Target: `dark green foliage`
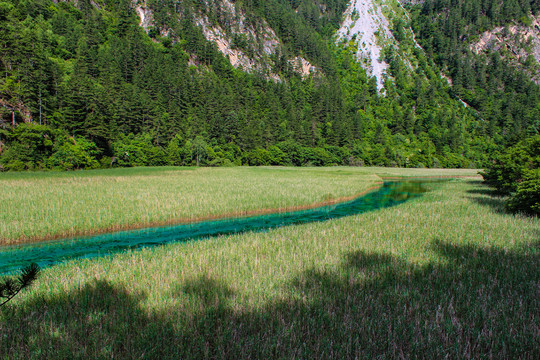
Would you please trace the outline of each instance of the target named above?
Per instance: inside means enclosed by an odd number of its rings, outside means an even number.
[[[152,136],[145,134],[137,135],[131,134],[127,136],[121,135],[119,139],[113,144],[114,150],[114,156],[116,157],[118,165],[123,166],[157,166],[166,165],[169,163],[165,151],[152,143]]]
[[[43,125],[27,124],[22,124],[11,131],[4,130],[0,130],[0,136],[7,146],[7,149],[1,152],[0,163],[6,170],[15,170],[36,169],[45,168],[47,160],[52,153],[55,139],[60,132]]]
[[[482,174],[486,183],[494,187],[503,194],[509,194],[517,190],[518,183],[521,183],[530,172],[540,168],[540,136],[536,136],[522,141],[498,155]]]
[[[527,136],[537,134],[539,129],[537,120],[540,116],[538,105],[540,101],[540,89],[527,74],[536,72],[533,66],[535,61],[525,62],[516,66],[511,64],[509,58],[503,49],[475,54],[470,50],[470,45],[478,40],[480,34],[495,27],[515,23],[522,18],[527,19],[531,12],[536,15],[540,9],[540,2],[527,0],[492,1],[478,0],[432,0],[424,3],[413,8],[413,27],[422,46],[441,68],[446,70],[453,80],[452,95],[464,101],[473,107],[482,121],[478,127],[480,134],[494,138],[500,143],[508,146]]]
[[[496,188],[498,192],[507,195],[511,195],[508,205],[509,209],[526,213],[539,214],[540,208],[540,136],[536,136],[520,142],[499,155],[482,174],[486,183]]]
[[[100,152],[94,143],[87,140],[81,137],[71,138],[73,137],[64,137],[56,143],[53,149],[53,153],[49,158],[47,162],[48,167],[64,170],[90,169],[99,167],[99,163],[96,159]]]
[[[330,38],[339,27],[342,15],[349,2],[345,0],[267,0],[263,1],[253,0],[243,0],[240,5],[249,12],[250,16],[264,18],[279,36],[286,46],[287,53],[294,55],[304,55],[313,63],[320,67],[329,75],[333,76],[336,70],[332,53],[321,37]]]
[[[177,134],[169,143],[166,152],[170,164],[176,166],[182,166],[189,165],[191,162],[192,151],[191,150],[191,144],[189,141],[185,142],[180,134]]]
[[[0,133],[6,144],[6,150],[1,152],[0,165],[6,170],[12,170],[19,171],[27,169],[39,169],[54,168],[62,170],[70,170],[92,168],[97,168],[99,165],[96,159],[101,153],[96,144],[80,136],[71,137],[64,131],[47,126],[28,123],[29,124],[21,124],[10,131],[0,129]]]
[[[509,201],[507,206],[511,211],[515,211],[532,214],[540,216],[540,169],[536,169],[533,171],[526,172],[523,181],[518,184],[515,193]]]
[[[0,298],[3,299],[0,305],[1,307],[12,299],[23,289],[30,286],[37,278],[40,268],[37,264],[33,263],[26,267],[21,270],[21,274],[17,278],[7,277],[0,280]]]

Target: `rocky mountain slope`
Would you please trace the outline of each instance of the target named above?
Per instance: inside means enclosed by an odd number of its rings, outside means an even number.
[[[272,68],[274,58],[282,56],[287,53],[282,40],[264,18],[257,17],[255,22],[250,18],[254,14],[249,14],[235,2],[228,0],[204,0],[204,11],[195,11],[193,15],[197,24],[208,41],[215,43],[217,47],[229,60],[232,66],[253,73],[264,74],[269,79],[280,80],[280,76]],[[345,42],[354,46],[357,59],[368,72],[377,79],[378,90],[383,90],[388,66],[385,51],[389,46],[399,50],[399,42],[394,36],[392,31],[397,20],[402,20],[409,38],[418,46],[411,29],[409,15],[399,0],[351,0],[342,16],[340,26],[333,38],[338,42]],[[154,7],[143,0],[135,0],[134,5],[140,20],[140,24],[149,34],[156,26],[154,19]],[[288,54],[287,62],[295,72],[304,76],[320,73],[320,68],[314,65],[305,56]],[[217,14],[226,21],[211,21],[209,14]],[[414,55],[400,53],[401,58],[410,66],[411,61],[407,58]],[[328,7],[313,1],[318,7],[321,16]],[[170,30],[166,27],[160,27],[161,35],[168,35]],[[406,4],[418,4],[418,1],[402,1]],[[199,65],[196,58],[192,58],[192,64]],[[176,10],[182,9],[184,5],[177,5]],[[180,10],[178,16],[183,16]]]
[[[354,0],[350,2],[349,7],[344,15],[344,20],[337,34],[339,40],[352,41],[357,48],[356,57],[368,69],[369,74],[377,78],[377,84],[379,89],[383,89],[383,78],[386,72],[388,65],[383,56],[383,47],[390,42],[396,42],[390,30],[391,26],[389,21],[383,13],[381,5],[371,1]]]
[[[540,82],[540,16],[535,16],[531,15],[525,19],[525,23],[521,22],[510,23],[505,26],[499,26],[482,33],[477,40],[471,42],[469,47],[472,52],[478,55],[489,55],[494,53],[498,53],[512,65],[520,69],[530,75],[538,85]]]
[[[246,11],[238,6],[236,2],[228,0],[201,1],[202,7],[191,14],[196,24],[200,29],[207,40],[216,45],[218,50],[228,59],[233,67],[251,73],[260,74],[275,81],[281,81],[280,75],[272,68],[273,58],[281,56],[285,53],[282,42],[276,33],[269,25],[266,20],[259,18],[254,21]],[[154,17],[154,11],[159,8],[154,4],[144,0],[135,0],[133,4],[140,19],[140,25],[148,33],[156,29],[156,24]],[[304,77],[315,73],[319,70],[302,56],[291,56],[285,60],[293,71]],[[176,13],[172,17],[178,17],[178,22],[186,14],[186,10],[192,10],[186,4],[175,3],[174,9]],[[160,35],[165,36],[169,35],[170,28],[163,25],[160,29]],[[194,55],[191,59],[191,64],[195,66],[204,65]],[[218,22],[214,17],[218,14]]]
[[[356,59],[361,62],[371,76],[376,77],[379,90],[383,90],[385,78],[388,74],[387,49],[392,48],[407,65],[410,70],[412,65],[414,54],[400,50],[400,42],[404,40],[410,40],[413,46],[420,48],[409,25],[410,21],[409,15],[399,0],[368,1],[360,0],[351,0],[341,26],[337,33],[337,40],[353,44],[356,48]],[[400,32],[399,40],[393,35],[393,30]]]

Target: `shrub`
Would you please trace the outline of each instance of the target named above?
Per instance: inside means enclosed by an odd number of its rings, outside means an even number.
[[[483,177],[486,183],[496,188],[499,193],[508,195],[516,191],[519,183],[523,181],[526,173],[530,170],[538,169],[540,164],[540,136],[536,136],[520,142],[514,146],[509,148],[503,154],[497,154],[495,158],[485,171],[480,173]]]
[[[289,162],[286,155],[281,149],[276,146],[270,146],[268,149],[269,161],[270,165],[287,165]]]
[[[0,159],[0,163],[8,170],[18,171],[23,170],[43,167],[48,157],[52,154],[55,137],[63,135],[61,131],[52,129],[43,125],[37,125],[30,123],[24,123],[13,129],[7,130],[0,130],[0,135],[4,140],[6,144],[5,149],[2,153]]]
[[[10,171],[21,171],[26,170],[26,164],[21,161],[16,159],[8,162],[3,167],[5,170]]]
[[[486,183],[496,188],[499,193],[509,195],[511,195],[506,205],[509,210],[522,212],[530,214],[539,214],[540,210],[540,135],[524,140],[506,150],[503,154],[498,154],[496,158],[486,170],[480,173],[483,176]]]
[[[99,163],[96,159],[95,156],[99,154],[99,150],[95,144],[81,137],[71,138],[66,137],[55,144],[54,149],[54,153],[48,158],[47,163],[48,167],[53,168],[58,168],[64,170],[90,169],[99,167]]]
[[[118,140],[114,142],[113,146],[114,150],[114,155],[117,159],[118,165],[123,166],[154,166],[165,165],[169,163],[169,160],[166,153],[159,147],[152,144],[152,136],[149,134],[133,135],[135,134],[124,135],[122,134]]]
[[[302,147],[297,143],[291,140],[286,141],[278,143],[277,146],[285,155],[284,159],[288,165],[299,166],[303,165],[305,161],[305,155]]]
[[[253,150],[244,154],[244,162],[249,165],[252,166],[261,166],[270,165],[271,161],[270,153],[266,150],[261,148],[257,148]]]
[[[514,195],[510,199],[507,204],[507,208],[512,211],[525,213],[533,215],[540,215],[540,169],[536,169],[535,171],[530,171],[524,176],[524,180],[517,185],[517,189]]]
[[[165,152],[162,148],[155,146],[151,146],[153,147],[148,148],[147,159],[147,164],[145,165],[152,166],[164,166],[168,164],[167,154]]]
[[[208,163],[207,165],[211,167],[232,167],[236,165],[228,159],[226,158],[220,158],[218,157],[209,162]]]

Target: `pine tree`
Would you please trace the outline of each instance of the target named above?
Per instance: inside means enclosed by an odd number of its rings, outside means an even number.
[[[28,266],[22,269],[20,275],[15,278],[11,277],[7,277],[0,280],[0,298],[5,299],[0,303],[0,307],[4,305],[11,300],[23,289],[28,287],[36,280],[39,273],[40,269],[38,265],[33,263]]]

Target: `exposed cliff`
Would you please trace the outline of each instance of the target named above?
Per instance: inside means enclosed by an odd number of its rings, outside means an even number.
[[[379,90],[383,87],[383,78],[388,67],[382,52],[385,42],[394,40],[388,20],[384,15],[382,11],[382,7],[373,1],[357,0],[352,0],[344,16],[344,21],[337,34],[339,40],[344,40],[348,42],[353,41],[357,48],[356,54],[357,60],[363,63],[367,68],[369,73],[377,78],[377,83]]]
[[[517,23],[505,26],[501,26],[485,32],[480,35],[478,40],[474,41],[470,44],[470,50],[477,54],[484,54],[489,55],[493,53],[498,53],[511,64],[523,70],[529,74],[537,84],[540,84],[540,16],[531,16],[526,20],[527,24],[521,23]]]
[[[388,70],[389,66],[389,58],[398,57],[406,66],[410,70],[414,70],[416,61],[415,56],[410,47],[420,47],[416,41],[414,33],[410,27],[410,21],[408,13],[399,0],[352,0],[345,14],[341,28],[337,31],[337,38],[339,42],[345,43],[356,48],[356,59],[363,64],[369,74],[377,78],[377,86],[379,90],[383,90],[385,78],[389,76]],[[394,32],[399,32],[395,37]],[[405,43],[409,44],[408,49]]]
[[[97,157],[120,156],[129,148],[142,146],[141,157],[130,161],[132,165],[192,164],[194,147],[207,152],[206,164],[299,165],[357,164],[405,166],[482,166],[487,163],[489,153],[540,130],[540,87],[504,60],[513,56],[516,67],[535,60],[536,19],[528,29],[519,28],[527,23],[527,13],[540,13],[539,9],[506,6],[514,15],[492,12],[482,0],[436,0],[422,6],[396,0],[113,0],[72,0],[68,1],[28,0],[29,7],[15,0],[0,3],[0,125],[7,150],[2,156],[6,169],[53,167],[64,148],[66,138],[84,138],[99,150]],[[59,138],[42,153],[26,151],[24,127],[16,134],[17,126],[29,121],[46,125],[35,131],[58,130]],[[503,59],[473,54],[488,51],[505,54]],[[444,71],[453,85],[441,78]]]
[[[280,75],[274,68],[274,62],[286,52],[283,48],[283,43],[275,32],[263,18],[253,19],[233,1],[227,0],[204,0],[200,9],[192,8],[179,4],[173,9],[177,12],[171,15],[179,20],[188,13],[192,16],[195,23],[200,29],[207,40],[215,44],[220,52],[229,59],[232,66],[250,73],[257,73],[276,81],[280,81]],[[140,1],[135,2],[135,8],[140,19],[140,24],[148,33],[155,28],[154,17],[152,7],[148,5],[146,1]],[[297,56],[286,59],[291,70],[296,72],[304,77],[311,74],[318,72],[318,69],[302,56]],[[167,27],[160,27],[160,35],[167,36],[169,32]],[[200,65],[196,57],[192,57],[191,61],[192,65]]]

